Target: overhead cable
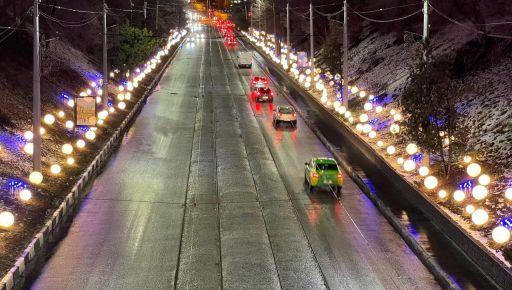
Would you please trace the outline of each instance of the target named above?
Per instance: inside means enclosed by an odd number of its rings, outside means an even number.
[[[416,11],[408,15],[401,17],[393,19],[383,20],[375,19],[365,16],[358,12],[351,9],[356,15],[360,16],[360,17],[372,22],[383,23],[393,22],[403,20],[407,18],[411,17],[422,12],[422,9]]]
[[[320,10],[314,9],[315,12],[323,16],[327,17],[331,17],[337,15],[342,12],[345,10],[343,9],[342,9],[336,12],[332,13],[325,13],[318,11]]]
[[[15,32],[16,32],[23,23],[31,10],[32,10],[32,7],[29,7],[22,17],[19,23],[13,28],[11,28],[2,32],[0,32],[0,38],[5,32],[9,31],[7,34],[0,39],[0,43],[4,42],[7,38],[8,38]]]
[[[47,19],[57,23],[58,24],[64,27],[77,27],[84,26],[90,23],[99,17],[99,15],[95,16],[92,17],[83,21],[78,22],[74,22],[62,20],[41,12],[40,15]]]
[[[96,14],[100,14],[103,12],[97,11],[91,11],[75,9],[59,6],[58,5],[46,4],[40,3],[40,5],[48,6],[51,7],[63,10],[71,11],[76,12],[83,13]]]
[[[435,11],[437,14],[450,21],[458,25],[467,29],[475,32],[476,33],[486,35],[492,37],[506,39],[512,39],[512,36],[507,35],[503,35],[491,33],[487,33],[463,23],[456,20],[448,16],[437,9],[431,5],[429,5],[431,9]]]
[[[353,11],[362,14],[374,13],[379,12],[386,11],[399,8],[414,6],[420,5],[423,3],[417,2],[419,3],[415,3],[402,5],[390,7],[377,9],[373,10],[363,11]]]

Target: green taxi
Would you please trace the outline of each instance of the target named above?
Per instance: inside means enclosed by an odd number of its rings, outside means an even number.
[[[305,181],[309,186],[310,191],[317,187],[326,187],[331,188],[335,191],[338,196],[340,195],[343,182],[343,176],[339,168],[337,163],[334,159],[330,158],[321,157],[319,158],[313,158],[308,162],[305,163]]]

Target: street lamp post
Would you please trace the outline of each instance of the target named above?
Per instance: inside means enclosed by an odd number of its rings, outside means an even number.
[[[39,31],[39,14],[38,5],[40,0],[34,0],[33,13],[34,20],[33,43],[34,48],[33,51],[33,129],[33,172],[41,172],[41,134],[40,130],[41,126],[41,111],[40,88],[40,54]]]

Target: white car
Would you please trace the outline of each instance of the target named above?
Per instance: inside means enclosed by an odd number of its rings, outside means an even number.
[[[237,56],[238,60],[237,64],[239,68],[251,68],[252,64],[252,53],[250,52],[242,52]]]
[[[295,127],[296,127],[297,123],[297,118],[295,109],[291,106],[277,106],[273,111],[273,125],[276,129],[279,125],[279,124],[285,122],[285,123],[289,123]]]

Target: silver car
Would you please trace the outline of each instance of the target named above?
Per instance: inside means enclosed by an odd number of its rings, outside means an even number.
[[[276,129],[278,127],[280,123],[284,122],[289,123],[295,127],[296,127],[297,123],[297,115],[295,110],[294,107],[290,106],[277,106],[273,111],[273,124]]]

